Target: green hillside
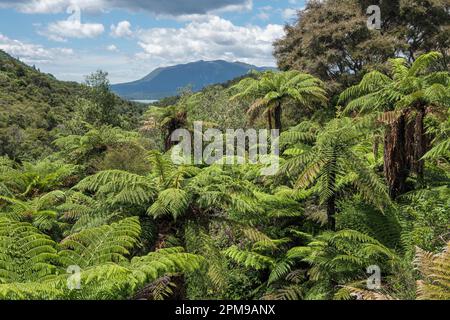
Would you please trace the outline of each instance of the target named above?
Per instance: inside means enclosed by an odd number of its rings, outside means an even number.
[[[80,105],[85,104],[89,101],[96,103],[90,97],[91,93],[86,85],[81,85],[77,83],[59,81],[49,74],[43,74],[38,70],[23,63],[0,50],[0,154],[5,154],[14,159],[21,160],[31,160],[47,155],[53,150],[52,141],[59,133],[70,131],[68,122],[80,113]],[[115,97],[111,107],[117,108],[116,113],[135,115],[136,120],[142,110],[138,106]],[[130,127],[136,126],[137,122],[132,120],[128,124],[113,123]],[[87,101],[82,101],[85,97]]]

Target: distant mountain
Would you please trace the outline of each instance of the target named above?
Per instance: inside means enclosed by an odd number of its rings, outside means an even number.
[[[111,87],[114,92],[123,98],[135,100],[157,100],[162,98],[176,95],[179,89],[189,86],[195,91],[199,91],[209,85],[223,83],[246,74],[251,70],[262,71],[269,70],[275,68],[259,67],[239,62],[229,62],[221,60],[215,61],[199,61],[186,64],[178,65],[162,68],[158,68],[142,79],[133,82],[113,85]]]

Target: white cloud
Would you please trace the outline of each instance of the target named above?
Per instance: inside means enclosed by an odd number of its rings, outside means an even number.
[[[299,9],[287,8],[282,11],[282,16],[285,20],[289,20],[293,19],[297,17],[297,12],[302,9]]]
[[[89,51],[75,51],[70,48],[46,48],[42,45],[30,43],[12,39],[0,33],[0,49],[30,65],[35,65],[44,72],[54,74],[59,80],[76,81],[83,82],[85,76],[99,69],[109,71],[110,75],[110,80],[114,83],[130,81],[142,77],[155,67],[154,65],[147,66],[143,66],[141,61],[137,61],[134,56],[129,56],[115,52],[105,52],[101,54]]]
[[[116,52],[119,51],[117,47],[118,46],[112,45],[110,45],[106,47],[107,50],[112,52]]]
[[[4,35],[0,33],[0,49],[8,53],[14,57],[19,58],[23,61],[28,64],[47,64],[52,62],[59,58],[64,57],[72,56],[74,53],[73,49],[67,48],[46,48],[41,45],[23,42],[18,40],[11,39]]]
[[[238,60],[244,62],[260,65],[274,65],[274,59],[272,55],[274,40],[281,37],[284,33],[283,26],[270,24],[265,27],[253,26],[236,26],[231,22],[217,16],[210,16],[204,21],[194,21],[179,29],[171,28],[155,28],[144,30],[139,30],[136,35],[139,40],[139,44],[145,51],[137,56],[143,59],[159,59],[166,64],[187,62],[200,59],[209,60],[222,59],[232,61]]]
[[[124,37],[128,37],[132,35],[131,27],[131,23],[128,21],[122,21],[118,23],[117,26],[113,24],[110,28],[111,30],[111,34],[113,37],[117,37],[119,38]]]
[[[102,24],[92,23],[82,23],[79,21],[72,19],[67,20],[59,21],[51,23],[44,29],[38,31],[38,33],[45,36],[51,40],[58,41],[65,41],[69,38],[94,38],[100,35],[104,32],[104,27]]]

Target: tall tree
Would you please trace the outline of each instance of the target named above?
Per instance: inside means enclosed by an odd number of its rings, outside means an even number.
[[[328,86],[334,94],[357,81],[361,72],[381,64],[389,57],[393,56],[396,49],[395,40],[392,36],[386,35],[382,36],[378,31],[367,29],[367,17],[355,0],[329,0],[327,1],[308,1],[305,10],[298,12],[298,21],[293,25],[286,25],[286,36],[275,43],[275,55],[278,61],[279,68],[283,70],[295,69],[310,73],[327,82]]]
[[[110,91],[110,83],[108,79],[108,73],[100,70],[86,77],[86,95],[93,104],[93,113],[97,115],[95,120],[93,118],[91,124],[98,124],[102,125],[107,124],[114,125],[118,125],[118,113],[116,109],[116,96]]]
[[[346,103],[345,113],[374,114],[382,124],[386,125],[384,148],[384,172],[389,185],[390,194],[393,199],[407,190],[406,180],[412,172],[416,173],[418,178],[422,178],[424,166],[423,157],[427,150],[426,133],[424,129],[424,119],[427,113],[439,108],[445,110],[450,107],[450,74],[445,71],[433,71],[436,67],[440,66],[441,54],[436,52],[432,52],[419,57],[412,65],[408,65],[406,59],[402,58],[390,60],[390,76],[374,71],[366,74],[360,83],[345,90],[340,96],[340,103]]]
[[[164,131],[164,150],[169,151],[173,147],[175,143],[171,140],[171,136],[174,131],[178,129],[185,128],[188,122],[187,118],[187,114],[184,106],[180,105],[171,105],[173,106],[161,107],[152,106],[146,114],[147,119],[144,124],[141,128],[141,130],[146,131],[154,129],[159,129]]]
[[[323,83],[318,79],[308,74],[301,73],[297,71],[279,72],[266,72],[258,79],[246,78],[232,88],[240,92],[230,99],[234,99],[247,97],[254,100],[254,102],[248,111],[252,121],[262,113],[267,116],[268,125],[270,129],[282,129],[282,110],[284,103],[288,100],[294,100],[298,106],[309,108],[316,104],[326,104],[327,101],[326,92],[323,87]]]
[[[299,152],[292,152],[296,155],[287,161],[282,171],[296,178],[295,187],[300,188],[307,188],[313,185],[320,198],[320,202],[326,205],[329,228],[335,231],[336,225],[337,202],[340,191],[347,185],[352,184],[367,201],[382,210],[389,202],[387,191],[383,183],[362,158],[360,153],[361,149],[360,143],[364,140],[364,134],[347,118],[331,120],[325,127],[318,129],[316,125],[311,126],[310,122],[305,122],[285,133],[280,137],[289,143],[296,142],[310,143],[314,141],[312,147],[305,147]]]
[[[286,26],[286,36],[275,43],[275,55],[282,70],[295,69],[308,72],[327,82],[336,93],[340,90],[359,81],[363,74],[376,68],[380,68],[386,60],[400,53],[412,62],[421,54],[434,50],[438,51],[445,57],[441,62],[448,67],[448,51],[450,47],[449,24],[450,19],[449,2],[445,0],[400,0],[386,1],[378,0],[374,1],[362,0],[336,0],[316,1],[308,1],[305,9],[299,12],[296,24]],[[379,5],[381,10],[381,30],[369,30],[367,26],[368,16],[365,11],[371,5]]]

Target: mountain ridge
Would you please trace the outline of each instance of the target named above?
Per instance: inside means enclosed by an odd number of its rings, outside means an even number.
[[[273,70],[276,68],[266,67],[259,67],[241,62],[230,62],[223,60],[214,60],[210,61],[201,60],[193,62],[157,68],[144,77],[138,80],[126,83],[115,84],[111,85],[111,90],[123,98],[131,100],[156,100],[176,95],[180,89],[190,86],[193,91],[197,92],[210,85],[220,84],[248,74],[251,70],[260,71]]]

